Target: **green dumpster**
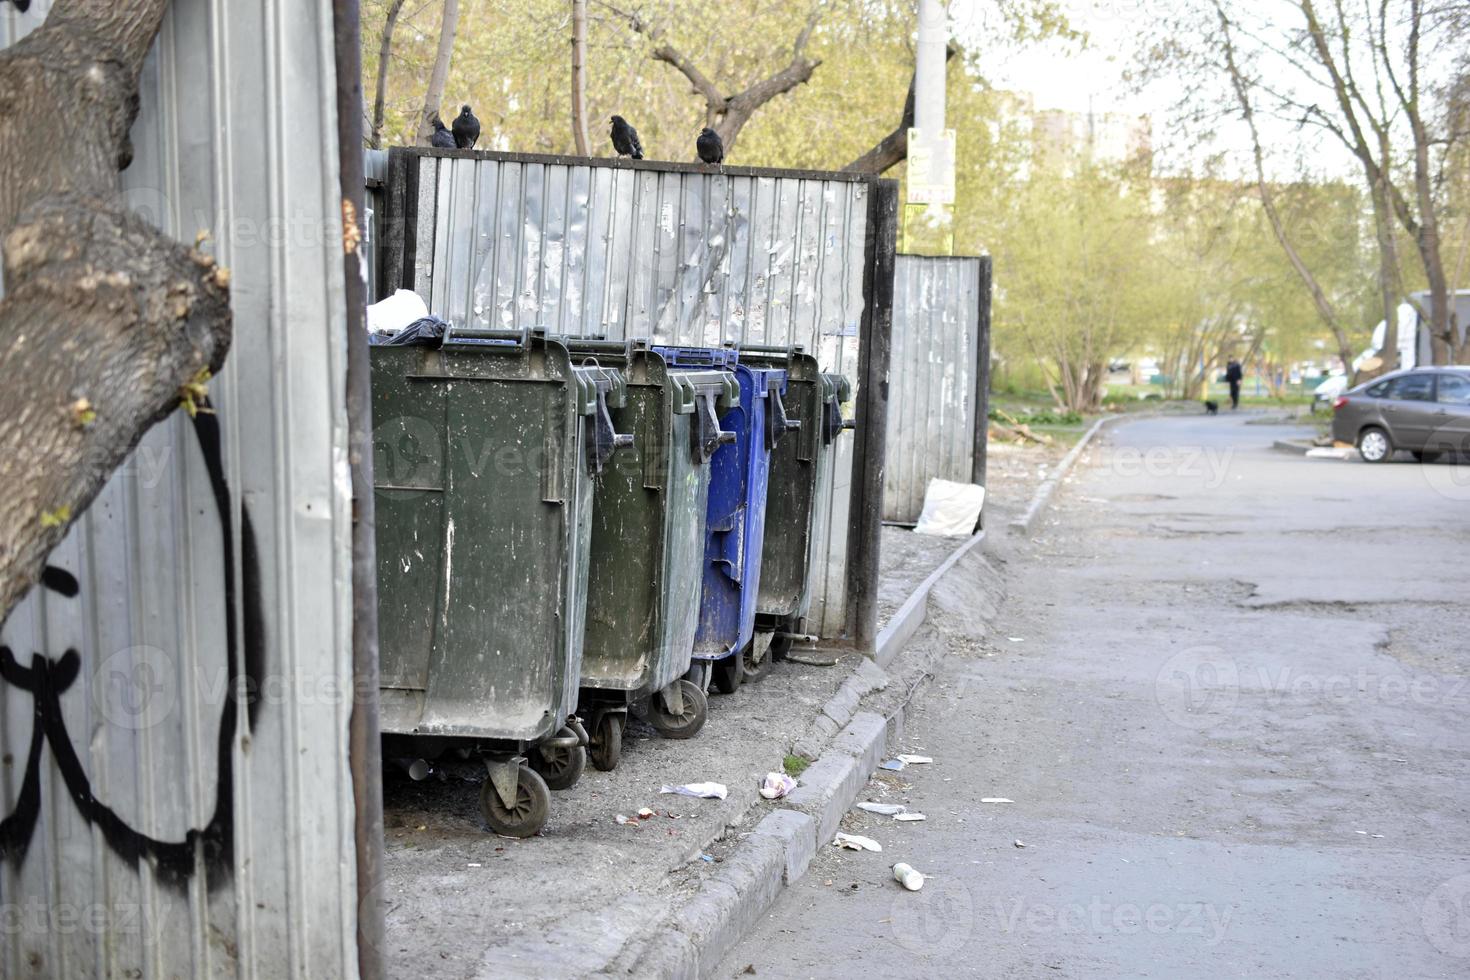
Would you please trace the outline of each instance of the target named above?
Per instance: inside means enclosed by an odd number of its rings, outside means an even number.
[[[549,789],[571,786],[585,766],[587,734],[570,714],[575,706],[581,666],[594,478],[632,438],[616,434],[609,411],[623,400],[623,379],[612,369],[576,366],[564,345],[525,331],[451,330],[440,348],[375,346],[371,349],[379,609],[381,725],[385,757],[422,763],[443,756],[480,759],[490,774],[481,791],[481,810],[493,831],[512,836],[530,836],[542,828],[549,809]]]
[[[711,456],[734,434],[721,431],[717,415],[739,400],[738,382],[729,371],[670,371],[662,355],[643,344],[567,341],[575,360],[583,358],[620,369],[626,382],[625,400],[611,415],[616,428],[635,435],[637,452],[621,454],[598,481],[594,500],[586,624],[578,715],[589,723],[593,764],[604,771],[617,767],[629,704],[647,698],[648,721],[665,737],[691,738],[704,724],[708,704],[702,690],[682,677],[689,668],[698,618],[700,573],[703,566]]]
[[[784,403],[792,416],[803,420],[802,426],[776,446],[771,455],[766,508],[766,526],[756,610],[756,635],[745,654],[744,672],[747,680],[761,680],[773,659],[786,655],[794,639],[807,633],[805,621],[811,605],[813,568],[820,557],[814,554],[817,530],[823,525],[830,506],[831,457],[839,434],[852,424],[842,418],[841,405],[852,397],[850,382],[842,375],[821,373],[816,358],[797,347],[792,350],[750,347],[740,349],[742,363],[784,365],[789,380]]]

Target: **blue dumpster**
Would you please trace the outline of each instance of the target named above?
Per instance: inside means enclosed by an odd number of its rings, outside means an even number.
[[[783,401],[788,372],[783,368],[740,365],[738,352],[728,349],[686,348],[657,348],[673,369],[731,369],[739,382],[739,404],[720,417],[720,429],[735,433],[735,440],[719,447],[711,460],[705,555],[698,625],[688,678],[703,689],[712,685],[723,693],[732,693],[742,683],[744,651],[753,638],[763,542],[770,453],[788,431],[799,428],[799,420],[788,417]]]

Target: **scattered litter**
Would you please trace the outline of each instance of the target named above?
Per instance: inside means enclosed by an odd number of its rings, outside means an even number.
[[[1025,848],[1027,845],[1017,838],[1013,843],[1016,848]]]
[[[1354,453],[1354,449],[1348,448],[1324,447],[1317,447],[1306,450],[1305,456],[1309,458],[1329,458],[1343,460],[1350,459]]]
[[[872,813],[885,816],[893,816],[903,814],[906,810],[905,805],[868,802],[856,803],[857,808]]]
[[[834,838],[833,845],[852,850],[864,850],[878,852],[882,852],[882,846],[878,842],[866,837],[838,832]]]
[[[1008,640],[1015,643],[1024,642],[1024,638],[1011,636],[1012,637],[1007,637]]]
[[[1009,804],[1014,803],[1014,800],[1008,798],[998,797],[987,797],[980,800],[982,803],[1005,804]]]
[[[925,876],[906,863],[898,863],[893,866],[893,876],[906,890],[917,891],[923,887]]]
[[[479,868],[483,865],[480,863],[471,862],[466,865],[470,868]]]
[[[900,759],[892,759],[881,764],[880,768],[892,771],[898,771],[905,768],[905,763]]]
[[[1369,833],[1365,830],[1356,830],[1355,833],[1366,836]]]
[[[1376,839],[1381,839],[1386,836],[1382,834],[1370,834],[1369,837]]]
[[[630,823],[630,818],[622,814],[617,814],[615,817],[615,821],[620,825],[624,825]]]
[[[769,772],[765,777],[759,791],[760,795],[765,799],[772,800],[784,797],[792,791],[797,785],[796,780],[784,773]]]
[[[921,813],[902,813],[894,815],[894,821],[914,822],[926,820],[926,816]]]
[[[713,863],[714,859],[711,855],[702,853],[698,856],[700,860],[707,863]]]
[[[728,791],[725,785],[713,782],[704,782],[675,786],[664,784],[660,790],[660,794],[676,794],[690,797],[723,799],[727,797]]]
[[[645,807],[640,809],[637,815],[640,820],[644,820],[649,819],[657,815],[653,809]]]
[[[839,661],[837,657],[793,652],[786,655],[786,662],[816,667],[835,667]]]
[[[929,764],[933,762],[932,758],[927,756],[907,754],[898,754],[897,759],[906,764]]]

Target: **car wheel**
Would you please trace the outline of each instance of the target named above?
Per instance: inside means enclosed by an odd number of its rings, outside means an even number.
[[[1364,461],[1371,463],[1382,463],[1390,459],[1393,453],[1393,448],[1387,432],[1381,428],[1369,427],[1361,432],[1358,439],[1358,448]]]

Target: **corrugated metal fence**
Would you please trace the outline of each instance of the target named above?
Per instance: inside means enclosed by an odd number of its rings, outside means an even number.
[[[857,384],[871,177],[735,168],[717,174],[697,167],[488,153],[453,153],[395,148],[389,155],[386,221],[379,240],[381,293],[409,287],[425,298],[432,312],[456,324],[509,328],[536,326],[573,337],[650,338],[661,343],[800,345],[817,356],[824,371],[842,372]],[[830,522],[818,534],[821,579],[814,588],[813,627],[828,637],[842,632],[846,610],[845,570],[853,443],[843,438],[836,454]]]
[[[75,650],[81,671],[53,702],[11,682],[0,682],[0,838],[9,854],[0,869],[0,975],[7,977],[349,977],[357,975],[353,800],[347,758],[352,689],[350,507],[344,398],[345,300],[335,119],[331,5],[324,0],[260,3],[173,0],[143,78],[142,110],[132,134],[137,157],[122,178],[128,201],[183,241],[209,228],[219,260],[232,270],[235,339],[225,367],[213,386],[217,412],[196,432],[182,412],[152,430],[50,559],[81,585],[77,595],[36,591],[15,610],[0,637],[26,667],[37,654],[62,678]],[[26,16],[0,4],[0,45],[36,28],[49,5],[42,0]],[[251,688],[260,698],[251,711],[234,711],[237,692]]]
[[[896,258],[883,520],[910,524],[919,518],[928,482],[935,478],[961,482],[981,479],[984,421],[989,355],[988,318],[989,292],[989,258],[900,255]]]

